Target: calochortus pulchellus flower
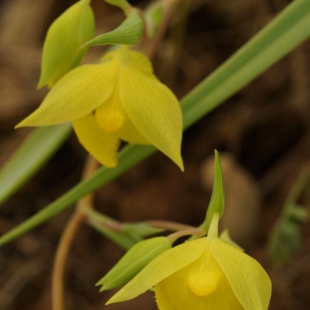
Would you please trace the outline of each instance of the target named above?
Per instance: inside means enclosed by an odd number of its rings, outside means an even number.
[[[59,80],[47,95],[40,107],[20,123],[16,127],[29,126],[46,126],[59,124],[67,122],[71,122],[79,140],[86,150],[102,164],[108,167],[114,167],[117,163],[116,154],[121,140],[134,144],[152,144],[170,158],[183,170],[183,163],[180,153],[182,134],[182,117],[179,103],[172,91],[159,81],[153,73],[152,65],[146,56],[141,53],[129,50],[128,45],[108,53],[101,59],[101,63],[81,66],[72,70]]]
[[[154,287],[157,304],[160,310],[190,310],[268,310],[271,293],[271,283],[268,276],[260,264],[237,247],[224,241],[217,237],[218,215],[215,214],[207,237],[187,242],[166,251],[158,256],[151,262],[133,279],[108,301],[108,303],[119,302],[131,299]]]

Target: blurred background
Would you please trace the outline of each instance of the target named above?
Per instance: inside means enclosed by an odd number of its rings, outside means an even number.
[[[222,155],[224,178],[226,189],[227,211],[222,223],[223,228],[229,227],[233,238],[237,241],[266,268],[273,281],[273,293],[270,310],[310,310],[309,282],[310,278],[310,239],[309,222],[293,221],[295,231],[279,241],[283,247],[293,245],[297,249],[281,268],[276,268],[267,252],[267,244],[272,230],[282,211],[291,190],[298,183],[300,172],[308,174],[310,161],[310,133],[309,129],[310,111],[310,40],[302,45],[237,94],[185,132],[182,150],[185,166],[184,174],[162,154],[157,153],[127,172],[118,179],[97,192],[95,204],[97,209],[121,221],[131,222],[160,218],[198,226],[203,220],[210,197],[213,173],[213,150],[218,149]],[[279,13],[291,1],[283,0],[234,0],[230,1],[180,0],[165,36],[161,42],[154,59],[155,73],[181,98],[222,63]],[[39,75],[43,40],[50,23],[75,1],[66,0],[0,0],[0,168],[32,129],[13,129],[16,124],[39,105],[47,90],[35,90]],[[0,249],[0,310],[50,310],[50,281],[54,256],[60,236],[73,208]],[[4,233],[31,216],[79,182],[86,156],[73,133],[68,140],[44,168],[22,189],[0,208],[0,234]],[[124,251],[85,224],[76,237],[66,268],[66,309],[85,310],[104,309],[105,303],[114,292],[100,293],[94,285],[116,262]],[[93,0],[98,34],[114,29],[124,18],[123,13],[99,0]],[[108,306],[110,310],[156,309],[153,294],[149,292],[130,302]],[[304,181],[302,193],[296,202],[307,211],[310,202],[309,187]],[[93,46],[84,62],[95,62],[105,49]],[[129,1],[143,8],[151,1]]]

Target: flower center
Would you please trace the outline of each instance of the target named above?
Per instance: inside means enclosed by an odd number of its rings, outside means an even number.
[[[123,125],[125,121],[126,117],[125,113],[123,109],[118,95],[116,89],[113,95],[109,99],[96,109],[95,113],[95,117],[98,124],[104,131],[111,133],[118,131]]]
[[[193,264],[193,268],[187,277],[187,282],[189,287],[194,294],[198,296],[206,296],[212,294],[218,287],[222,279],[223,272],[222,271],[212,256],[210,252],[202,255],[203,256]]]

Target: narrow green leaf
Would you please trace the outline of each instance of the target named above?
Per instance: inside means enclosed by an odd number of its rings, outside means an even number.
[[[201,83],[183,99],[181,103],[183,112],[183,127],[185,129],[208,113],[256,77],[310,36],[310,4],[309,0],[296,0],[289,5],[285,10],[225,63],[218,69]],[[14,229],[4,235],[0,239],[0,245],[7,243],[66,209],[80,198],[112,181],[122,173],[142,160],[151,154],[155,152],[154,147],[132,145],[127,147],[120,153],[119,160],[119,165],[113,169],[100,168],[92,177],[80,183],[44,209]]]
[[[12,195],[26,183],[47,161],[58,149],[65,140],[70,132],[71,126],[68,124],[48,127],[44,127],[36,129],[32,132],[22,145],[0,170],[0,206]]]
[[[202,82],[182,100],[182,104],[184,115],[184,123],[186,128],[195,122],[220,104],[258,76],[309,37],[310,33],[310,4],[309,0],[295,0],[272,21],[214,72]]]
[[[110,32],[100,35],[89,41],[84,45],[80,48],[90,47],[95,45],[116,44],[134,45],[138,42],[142,35],[144,30],[144,23],[138,11],[133,9],[129,15],[121,25],[114,30]]]
[[[89,178],[78,184],[62,196],[50,204],[42,210],[7,233],[0,237],[0,246],[5,244],[13,240],[19,236],[30,230],[66,209],[74,203],[80,198],[96,190],[116,178],[123,172],[127,170],[155,151],[155,147],[147,146],[142,147],[137,145],[129,145],[119,154],[119,163],[116,169],[108,169],[104,167],[99,169]]]

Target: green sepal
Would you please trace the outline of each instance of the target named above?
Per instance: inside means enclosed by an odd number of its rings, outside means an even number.
[[[144,23],[138,11],[133,9],[126,19],[122,22],[120,26],[113,30],[107,33],[100,35],[89,41],[81,47],[83,48],[92,46],[96,45],[115,44],[134,45],[138,42],[142,35],[144,30]]]
[[[144,240],[139,242],[132,247],[127,252],[111,270],[95,285],[98,286],[102,285],[100,291],[108,290],[125,284],[128,282],[136,275],[150,262],[160,254],[171,248],[171,244],[166,237],[156,237],[150,239]]]
[[[131,235],[136,235],[140,237],[147,237],[164,231],[164,229],[153,227],[149,225],[146,223],[133,223],[135,224],[129,223],[124,223],[122,226],[122,231],[127,233]]]
[[[225,194],[223,180],[221,165],[219,153],[215,150],[215,161],[214,176],[213,189],[210,202],[207,211],[206,218],[202,225],[199,227],[202,229],[206,232],[208,232],[214,213],[218,213],[220,219],[223,214],[225,205]]]
[[[79,64],[88,49],[86,48],[79,49],[79,47],[92,38],[94,34],[95,24],[93,13],[88,1],[83,0],[76,3],[69,8],[53,22],[49,29],[44,43],[40,79],[38,85],[38,89],[46,85],[51,87],[65,74]]]

